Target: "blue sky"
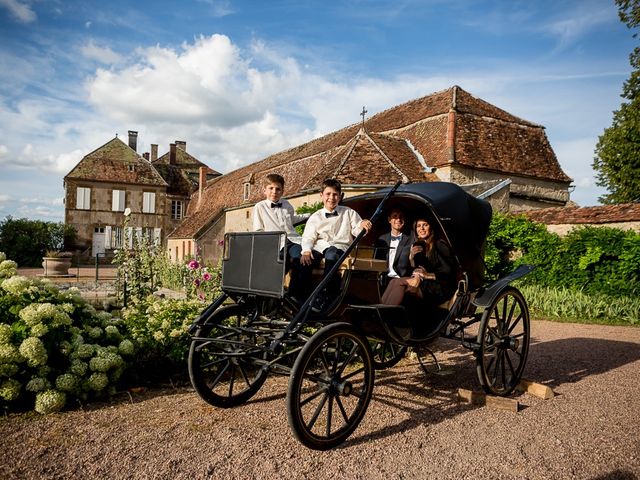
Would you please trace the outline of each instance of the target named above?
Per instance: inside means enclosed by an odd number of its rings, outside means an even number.
[[[457,85],[475,95],[513,114],[546,127],[547,135],[565,172],[574,179],[575,188],[570,198],[581,205],[595,205],[603,190],[596,186],[591,166],[596,140],[611,123],[613,111],[620,106],[622,85],[631,72],[627,57],[637,43],[629,29],[619,21],[614,0],[486,1],[462,0],[238,1],[234,0],[166,1],[119,1],[0,0],[0,220],[8,215],[57,221],[63,218],[63,178],[82,157],[118,135],[126,142],[128,129],[139,131],[138,152],[145,152],[156,142],[162,155],[173,140],[186,140],[188,151],[218,171],[225,172],[358,121],[363,104],[371,115],[397,104]]]

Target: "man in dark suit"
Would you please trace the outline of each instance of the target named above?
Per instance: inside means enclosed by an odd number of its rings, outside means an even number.
[[[403,211],[397,207],[389,211],[388,220],[392,231],[380,236],[375,243],[374,258],[387,260],[388,264],[388,273],[381,278],[381,286],[383,290],[389,282],[390,278],[410,276],[412,269],[409,259],[409,255],[414,235],[403,232],[405,224],[405,216]]]

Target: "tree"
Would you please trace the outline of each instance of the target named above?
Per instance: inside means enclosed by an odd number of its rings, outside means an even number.
[[[628,101],[623,102],[619,110],[615,111],[612,126],[606,129],[596,145],[593,167],[596,172],[596,184],[605,187],[610,192],[598,198],[602,203],[610,204],[640,201],[640,47],[636,47],[630,55],[630,63],[633,69],[630,77],[624,84],[621,96]],[[616,0],[619,10],[619,17],[631,30],[640,26],[640,0]],[[632,37],[637,38],[637,31]]]
[[[72,243],[75,236],[75,230],[71,227],[59,222],[46,222],[38,220],[14,219],[9,215],[0,224],[0,251],[4,252],[8,258],[17,262],[20,267],[39,266],[42,262],[42,257],[47,250],[59,250]]]

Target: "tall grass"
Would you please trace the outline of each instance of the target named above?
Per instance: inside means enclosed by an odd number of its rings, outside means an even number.
[[[526,299],[533,317],[584,323],[592,323],[616,325],[640,325],[640,298],[618,297],[602,294],[585,294],[579,291],[562,288],[547,287],[535,285],[518,285]]]

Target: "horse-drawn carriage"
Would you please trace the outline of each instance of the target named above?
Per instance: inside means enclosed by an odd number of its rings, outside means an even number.
[[[525,366],[529,347],[529,313],[525,298],[509,283],[531,271],[532,267],[522,266],[507,276],[484,285],[482,250],[492,215],[489,203],[472,196],[453,183],[402,184],[342,201],[373,222],[373,232],[358,235],[339,261],[319,283],[305,302],[300,306],[286,294],[285,233],[276,232],[228,233],[225,237],[222,283],[223,294],[204,310],[191,327],[192,336],[189,357],[189,374],[195,390],[207,402],[218,407],[233,407],[248,401],[261,387],[270,373],[290,376],[286,400],[289,424],[297,439],[310,449],[329,449],[344,441],[357,427],[366,412],[372,394],[376,369],[389,368],[399,362],[409,347],[426,347],[439,337],[455,339],[476,355],[478,381],[487,393],[504,396],[510,394],[518,384]],[[413,217],[426,218],[451,248],[458,271],[456,292],[450,300],[436,307],[426,308],[416,299],[399,306],[380,305],[380,277],[388,271],[386,261],[373,259],[373,240],[387,225],[384,213],[399,205]],[[317,313],[311,307],[315,298],[335,274],[341,277],[340,294],[324,312]]]

